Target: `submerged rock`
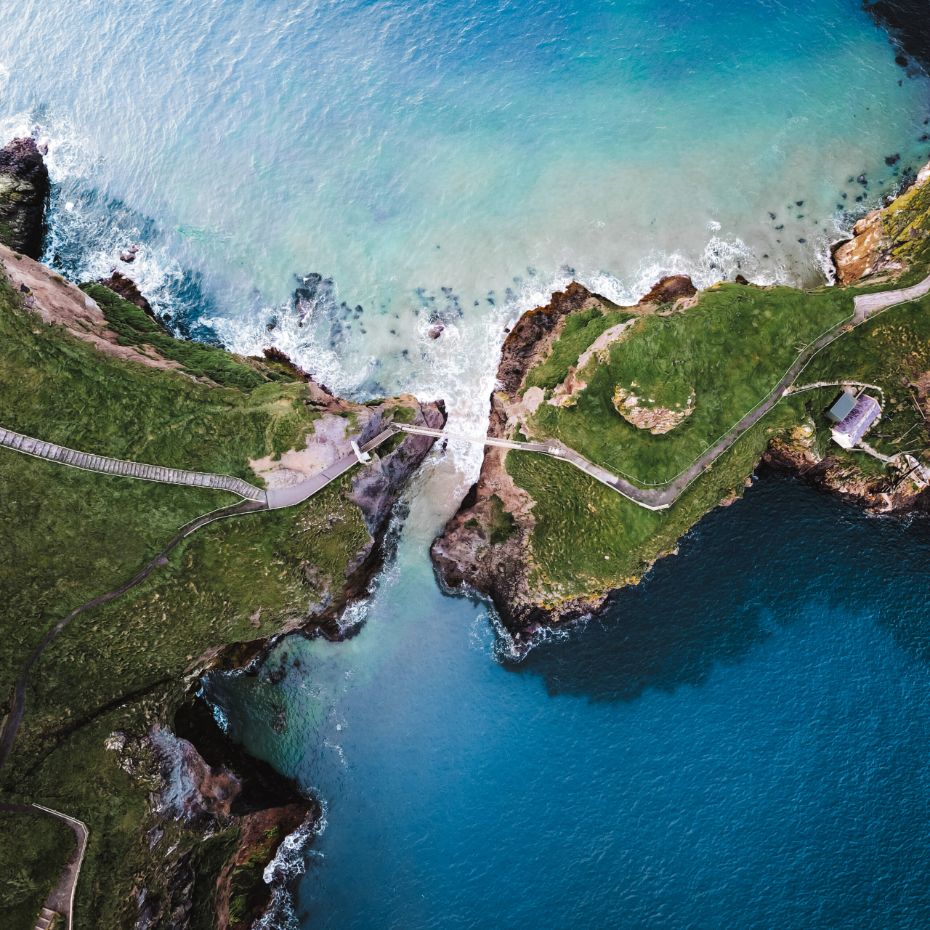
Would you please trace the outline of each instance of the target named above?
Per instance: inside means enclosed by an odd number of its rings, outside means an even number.
[[[902,67],[909,68],[908,58],[920,64],[924,70],[930,71],[930,18],[927,14],[926,0],[864,0],[863,6],[876,22],[889,32],[894,42],[904,54],[896,56],[896,62]]]
[[[41,151],[32,138],[19,138],[13,140],[0,150],[0,242],[32,258],[38,259],[42,253],[45,230],[45,211],[50,189],[49,175]]]

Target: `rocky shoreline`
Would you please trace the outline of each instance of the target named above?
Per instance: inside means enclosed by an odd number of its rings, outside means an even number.
[[[42,254],[45,233],[45,211],[50,193],[50,181],[42,150],[33,138],[16,138],[0,149],[0,241],[17,251],[37,260]]]
[[[112,731],[105,744],[111,759],[149,798],[148,814],[139,831],[149,852],[146,866],[136,874],[128,914],[136,930],[203,927],[206,913],[213,930],[246,930],[257,922],[282,891],[287,877],[264,875],[292,834],[312,835],[322,814],[319,801],[229,740],[198,693],[201,676],[216,669],[241,669],[260,658],[280,636],[290,633],[340,640],[349,634],[337,622],[348,603],[367,594],[372,578],[383,568],[390,517],[406,486],[435,443],[434,437],[405,435],[388,443],[369,465],[352,474],[339,507],[357,509],[362,527],[342,577],[328,580],[310,557],[300,566],[308,583],[321,594],[310,604],[293,604],[291,618],[261,635],[261,608],[253,615],[254,638],[216,645],[190,664],[175,686],[167,685],[152,708],[146,728]],[[0,274],[12,281],[25,309],[118,363],[131,362],[141,370],[183,370],[184,351],[175,359],[170,354],[176,343],[130,277],[118,271],[99,283],[112,295],[141,309],[169,348],[157,349],[158,340],[127,341],[118,325],[87,295],[32,259],[41,256],[49,178],[40,149],[32,139],[17,139],[0,151],[0,244]],[[302,402],[313,412],[305,447],[249,463],[270,487],[295,481],[326,466],[348,450],[349,436],[357,433],[362,444],[382,431],[394,417],[438,429],[446,422],[443,402],[427,403],[405,396],[361,405],[340,399],[272,348],[259,359],[229,358],[230,362],[256,372],[271,386],[280,381],[302,384]],[[60,731],[63,740],[82,725],[80,717]],[[213,383],[196,369],[187,375],[206,384]]]
[[[548,628],[597,613],[606,604],[612,591],[547,604],[532,588],[529,580],[534,567],[530,538],[535,525],[534,500],[514,480],[505,466],[508,451],[492,447],[486,451],[479,477],[430,549],[438,580],[446,591],[471,593],[489,601],[518,650]],[[901,473],[894,475],[870,475],[831,454],[817,451],[811,430],[799,427],[787,437],[772,438],[761,460],[770,467],[784,470],[874,512],[895,513],[930,510],[930,493]],[[563,292],[554,294],[549,305],[524,313],[505,340],[497,373],[498,389],[491,395],[489,436],[513,439],[514,419],[511,414],[521,402],[520,393],[530,370],[546,359],[567,318],[603,300],[575,282]],[[893,204],[860,219],[851,238],[834,246],[833,257],[839,284],[884,284],[908,271],[913,254],[930,238],[930,229],[898,222]],[[697,292],[688,278],[664,278],[640,301],[642,305],[672,305],[685,312]],[[894,204],[905,203],[930,191],[930,164]],[[718,502],[726,505],[736,499],[737,491]],[[927,408],[927,390],[921,390],[919,402]],[[638,583],[641,573],[626,583]]]

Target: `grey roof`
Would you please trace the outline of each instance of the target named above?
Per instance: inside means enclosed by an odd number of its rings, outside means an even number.
[[[844,419],[855,407],[857,398],[854,394],[844,391],[837,399],[828,411],[828,417],[838,423]]]
[[[850,413],[834,427],[834,433],[841,433],[849,438],[850,442],[854,445],[859,442],[870,427],[879,417],[881,413],[881,408],[878,401],[872,397],[864,394],[859,397]]]

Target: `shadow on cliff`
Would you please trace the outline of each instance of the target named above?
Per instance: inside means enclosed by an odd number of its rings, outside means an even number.
[[[717,669],[739,663],[779,630],[804,618],[826,622],[865,611],[909,653],[930,664],[930,614],[925,605],[930,556],[930,521],[923,517],[870,517],[855,507],[790,478],[767,472],[739,504],[712,512],[681,544],[679,555],[660,561],[642,585],[616,593],[603,616],[572,631],[567,638],[539,645],[521,662],[507,665],[514,674],[541,676],[550,695],[578,695],[597,702],[634,700],[650,689],[671,692],[683,686],[701,686]]]

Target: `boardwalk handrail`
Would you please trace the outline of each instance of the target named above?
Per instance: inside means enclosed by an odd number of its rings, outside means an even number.
[[[67,930],[73,930],[73,918],[75,894],[89,838],[89,829],[83,821],[58,811],[37,803],[33,803],[32,807],[65,821],[71,825],[80,837],[77,852],[77,863],[70,889],[67,919]]]
[[[84,470],[162,483],[227,491],[235,494],[247,500],[262,502],[266,501],[266,492],[242,479],[233,476],[178,469],[113,458],[75,450],[0,427],[0,446],[29,455]]]

